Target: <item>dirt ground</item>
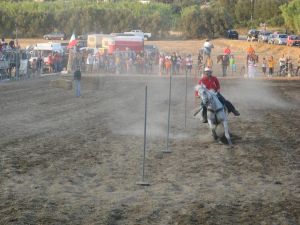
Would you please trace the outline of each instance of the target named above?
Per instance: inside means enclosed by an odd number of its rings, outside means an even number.
[[[234,149],[228,149],[226,144],[213,143],[207,124],[201,124],[199,119],[192,117],[192,113],[199,100],[193,97],[194,77],[188,77],[187,128],[184,128],[185,103],[185,76],[173,77],[171,108],[170,145],[171,154],[163,153],[166,147],[169,78],[152,75],[146,76],[99,76],[89,77],[85,75],[82,82],[82,97],[76,99],[74,91],[49,86],[51,80],[58,78],[50,76],[38,79],[0,84],[0,128],[1,169],[0,186],[0,224],[11,224],[15,225],[28,224],[71,224],[140,225],[149,224],[158,225],[226,224],[296,225],[300,223],[299,180],[300,80],[275,80],[221,79],[222,93],[234,103],[241,113],[240,117],[229,116],[230,131],[234,144]],[[141,180],[141,167],[143,147],[144,113],[144,85],[148,86],[147,150],[146,158],[145,179],[151,186],[143,187],[135,184]],[[221,127],[218,132],[221,136],[223,132]]]
[[[241,75],[220,79],[222,92],[227,99],[231,100],[241,113],[240,117],[229,116],[229,126],[234,145],[233,149],[228,148],[223,137],[224,144],[214,143],[207,126],[191,115],[200,102],[194,96],[195,76],[188,76],[187,109],[187,125],[185,129],[185,76],[175,76],[172,80],[172,92],[170,126],[170,154],[162,153],[166,149],[169,78],[155,75],[83,75],[82,86],[82,97],[76,99],[75,91],[50,86],[50,82],[63,75],[48,76],[31,80],[0,83],[0,224],[19,225],[27,224],[54,225],[78,224],[91,225],[196,225],[200,224],[219,225],[300,225],[300,194],[299,183],[300,77],[273,79],[246,79]],[[173,41],[150,42],[166,52],[176,51],[195,54],[202,41]],[[145,178],[151,185],[146,188],[135,184],[141,180],[144,137],[144,94],[146,84],[148,89],[147,144]],[[284,52],[299,55],[300,48],[255,44],[257,51],[278,56]],[[213,51],[221,51],[225,45],[230,45],[234,51],[243,51],[250,43],[220,39],[214,41],[216,47]],[[224,130],[220,126],[217,133],[222,136]],[[71,75],[64,75],[64,79],[71,79]]]

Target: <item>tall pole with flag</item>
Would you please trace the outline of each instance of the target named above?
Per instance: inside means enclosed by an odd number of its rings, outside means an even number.
[[[68,45],[68,49],[72,48],[72,47],[76,46],[77,42],[75,35],[74,31],[71,37]]]
[[[75,52],[73,48],[76,46],[77,42],[74,31],[70,39],[69,43],[67,47],[69,51],[69,55],[68,60],[67,70],[68,72],[72,72],[73,65],[73,61],[75,54]]]

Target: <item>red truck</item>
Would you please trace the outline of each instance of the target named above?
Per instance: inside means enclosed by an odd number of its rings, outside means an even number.
[[[102,48],[107,49],[108,54],[113,54],[116,50],[121,51],[131,50],[137,53],[138,53],[144,50],[144,40],[142,37],[138,36],[113,36],[111,37],[107,37],[103,38],[102,43]]]
[[[290,35],[289,37],[288,35],[287,41],[287,45],[290,46],[300,46],[300,36],[294,35]]]

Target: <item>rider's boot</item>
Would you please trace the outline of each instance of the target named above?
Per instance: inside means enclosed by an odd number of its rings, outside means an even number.
[[[204,106],[202,109],[201,116],[202,114],[202,123],[207,123],[208,122],[207,119],[207,110]]]
[[[235,109],[231,112],[236,116],[240,116],[240,114],[238,110]]]

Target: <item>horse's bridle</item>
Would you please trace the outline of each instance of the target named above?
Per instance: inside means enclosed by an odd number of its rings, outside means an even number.
[[[205,93],[205,101],[207,102],[204,102],[204,98],[202,98],[202,102],[204,106],[206,106],[208,111],[215,113],[217,113],[223,110],[224,108],[224,106],[216,110],[214,110],[209,107],[208,106],[211,101],[213,97],[209,94],[208,94],[205,92],[203,92],[202,97]]]

